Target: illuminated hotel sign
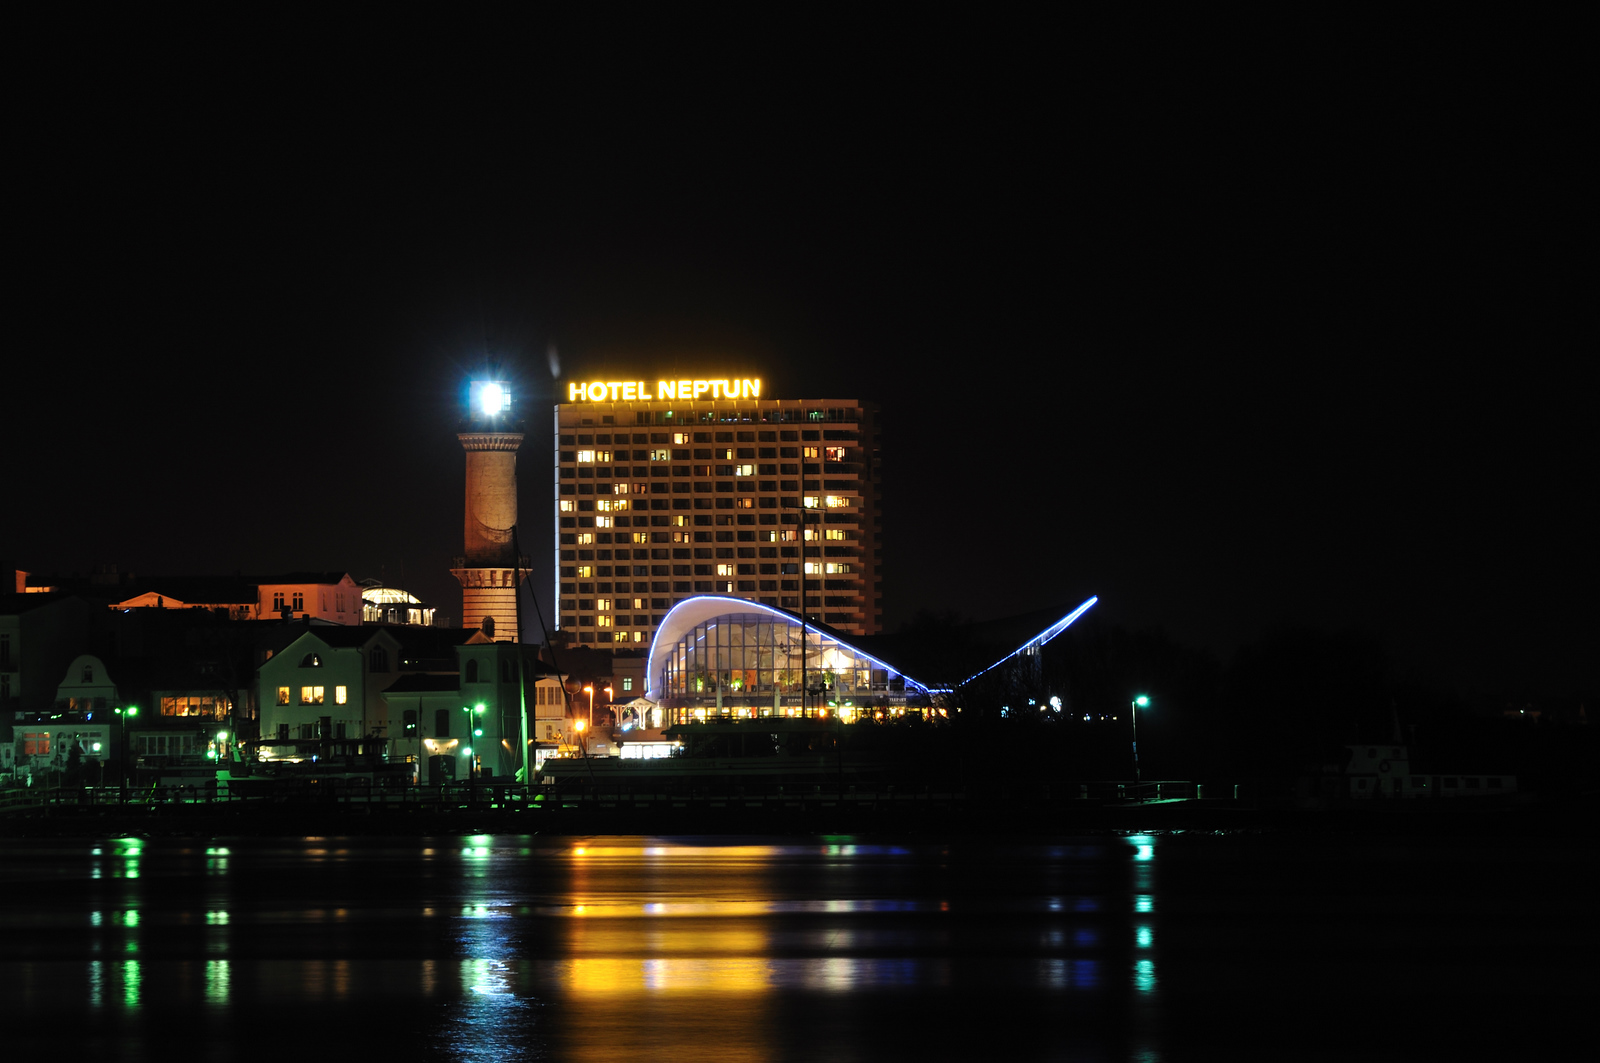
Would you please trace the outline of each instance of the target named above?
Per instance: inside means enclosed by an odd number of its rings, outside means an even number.
[[[730,379],[697,379],[657,380],[653,396],[645,381],[595,381],[588,383],[569,383],[568,388],[568,403],[582,402],[676,400],[761,398],[761,379],[744,378]]]

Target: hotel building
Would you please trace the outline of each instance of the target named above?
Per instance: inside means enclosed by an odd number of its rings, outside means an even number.
[[[604,382],[568,385],[568,401],[555,407],[556,593],[558,625],[577,643],[612,649],[646,648],[673,605],[699,594],[727,595],[785,610],[849,635],[875,635],[881,626],[880,414],[874,404],[850,399],[783,400],[761,397],[760,380]]]

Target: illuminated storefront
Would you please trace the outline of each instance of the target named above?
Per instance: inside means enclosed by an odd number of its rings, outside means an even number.
[[[934,706],[933,691],[850,644],[833,632],[779,609],[729,597],[703,596],[687,600],[669,613],[657,633],[648,662],[648,697],[663,704],[670,724],[717,718],[842,715],[847,721],[861,715],[920,711]]]

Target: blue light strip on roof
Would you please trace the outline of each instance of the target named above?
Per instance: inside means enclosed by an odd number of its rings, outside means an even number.
[[[701,595],[678,602],[657,627],[646,661],[645,694],[656,689],[657,647],[662,635],[670,625],[667,620],[676,611],[690,605],[724,601],[741,612],[764,613],[797,627],[801,626],[800,618],[783,610],[745,599],[716,595]],[[1041,647],[1056,637],[1098,602],[1098,596],[1093,596],[1009,654],[971,676],[961,684],[968,683],[1031,648]],[[804,625],[810,630],[816,630],[820,638],[830,638],[859,657],[878,665],[929,695],[951,692],[951,688],[936,688],[925,685],[884,661],[862,651],[834,635],[827,634],[808,622]]]
[[[725,602],[737,607],[738,612],[766,613],[775,619],[784,621],[795,627],[801,627],[800,617],[777,608],[745,599],[714,595],[701,595],[679,602],[663,619],[662,624],[658,625],[647,657],[645,683],[646,693],[657,689],[656,676],[657,659],[656,648],[662,634],[669,626],[668,620],[673,612],[695,603]],[[934,691],[891,665],[857,648],[834,635],[822,631],[813,623],[805,622],[806,630],[817,632],[819,638],[827,638],[848,649],[859,658],[867,660],[902,678],[923,692],[931,695]]]
[[[1098,596],[1089,599],[1058,621],[1026,642],[1016,650],[969,677],[961,685],[970,682],[1014,657],[1032,648],[1041,647],[1060,634],[1085,612],[1098,602]]]

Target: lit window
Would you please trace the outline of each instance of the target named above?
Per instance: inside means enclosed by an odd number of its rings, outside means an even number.
[[[630,493],[630,484],[623,482],[615,484],[613,489],[616,494],[621,495]]]
[[[819,574],[822,570],[822,566],[820,562],[806,561],[804,565],[804,570],[806,574]]]
[[[575,501],[570,499],[561,499],[559,502],[559,512],[568,513],[575,511]]]
[[[648,543],[649,539],[649,532],[635,532],[631,534],[633,543]]]
[[[612,460],[612,451],[602,450],[595,452],[596,460],[602,463],[610,463]]]
[[[599,499],[596,504],[598,512],[611,512],[619,505],[614,499]],[[626,504],[625,502],[621,504],[621,508],[625,508]]]
[[[825,531],[825,538],[832,540],[844,540],[846,536],[844,529],[830,528]]]
[[[593,579],[593,566],[583,565],[585,566],[577,566],[577,578],[582,579]]]
[[[808,446],[803,448],[803,458],[815,459],[819,457],[819,448],[815,446]]]
[[[276,704],[281,705],[286,705],[290,704],[290,687],[286,686],[279,686],[277,689],[277,695]]]
[[[847,574],[851,572],[851,566],[847,563],[829,562],[824,565],[824,570],[826,574]]]
[[[596,526],[602,528],[609,528],[614,526],[614,518],[610,516],[598,516],[596,519]]]
[[[731,564],[719,564],[717,567],[717,574],[720,576],[730,576],[735,574],[735,566]]]
[[[845,448],[836,446],[825,447],[825,452],[826,460],[832,462],[841,462],[845,460]]]
[[[577,542],[580,546],[594,543],[594,534],[591,532],[580,532],[577,536]]]
[[[301,686],[300,691],[300,704],[323,704],[325,699],[325,688],[321,686]]]
[[[808,496],[803,497],[803,504],[805,508],[818,508],[820,503],[819,496]]]
[[[754,497],[748,496],[736,498],[736,508],[745,509],[754,508],[755,501]]]
[[[825,504],[827,508],[840,508],[849,507],[852,503],[852,499],[848,496],[827,495],[825,499]]]
[[[626,692],[633,690],[633,679],[630,677],[624,677],[622,681],[622,690]]]
[[[673,437],[673,443],[679,445],[690,443],[690,433],[675,433]]]
[[[645,599],[641,598],[634,598],[632,601],[632,608],[636,610],[641,610],[645,608]]]
[[[599,598],[596,602],[596,608],[603,611],[610,610],[612,607],[612,600],[607,598]]]
[[[335,703],[339,705],[346,705],[348,698],[347,687],[343,685],[338,685],[335,689]]]
[[[819,529],[808,527],[803,530],[803,539],[808,542],[817,540],[820,536]]]
[[[751,476],[755,475],[755,466],[752,464],[741,464],[734,467],[734,474],[738,476]]]
[[[651,461],[666,461],[670,460],[670,451],[666,449],[652,449],[649,453],[649,457]]]
[[[576,460],[581,463],[591,463],[595,461],[595,451],[591,450],[578,450],[576,456]]]
[[[798,537],[798,531],[794,529],[784,529],[779,532],[781,541],[790,542],[797,541]]]
[[[613,626],[613,617],[608,614],[603,614],[596,617],[596,627],[608,628]]]

